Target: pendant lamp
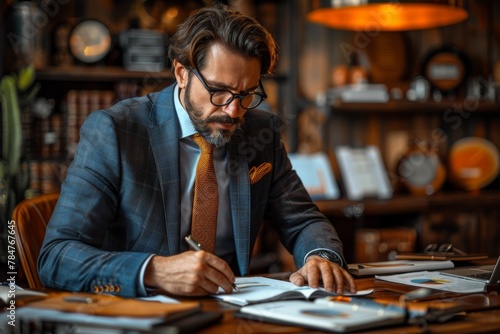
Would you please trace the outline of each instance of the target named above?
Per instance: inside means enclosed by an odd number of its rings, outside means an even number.
[[[308,20],[334,29],[364,31],[403,31],[429,29],[456,24],[467,19],[468,13],[463,7],[463,1],[456,0],[438,1],[380,1],[358,0],[310,0],[311,9],[307,16]]]

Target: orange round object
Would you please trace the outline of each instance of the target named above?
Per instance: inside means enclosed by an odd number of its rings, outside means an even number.
[[[335,66],[332,70],[332,86],[334,87],[338,87],[343,86],[347,84],[349,80],[349,70],[347,66],[345,65],[337,65],[339,66]]]
[[[467,190],[478,190],[488,185],[498,176],[500,161],[499,152],[496,146],[486,139],[477,137],[469,137],[456,141],[450,149],[449,158],[449,174],[452,181],[459,186]]]

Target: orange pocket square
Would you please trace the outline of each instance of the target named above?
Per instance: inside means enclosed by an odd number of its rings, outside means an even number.
[[[266,162],[257,167],[256,166],[252,167],[249,171],[250,184],[252,185],[256,183],[272,170],[272,164],[268,162]]]

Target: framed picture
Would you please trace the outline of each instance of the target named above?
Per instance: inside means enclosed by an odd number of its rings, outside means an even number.
[[[360,148],[353,148],[346,146],[339,146],[335,151],[336,157],[348,199],[355,200],[366,198],[372,198],[387,199],[392,197],[393,191],[390,181],[382,161],[379,149],[375,146],[368,146]]]
[[[293,168],[297,173],[309,194],[313,200],[328,199],[338,199],[340,196],[340,191],[336,182],[330,161],[327,155],[323,153],[305,154],[294,153],[289,155],[290,160]]]

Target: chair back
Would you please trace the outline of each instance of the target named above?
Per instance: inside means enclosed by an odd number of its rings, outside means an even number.
[[[43,286],[38,275],[37,268],[37,261],[43,241],[45,236],[46,228],[59,197],[59,193],[51,193],[49,194],[43,194],[33,198],[23,200],[15,208],[12,215],[12,220],[15,222],[14,227],[17,251],[17,255],[26,278],[29,288],[42,288]]]

